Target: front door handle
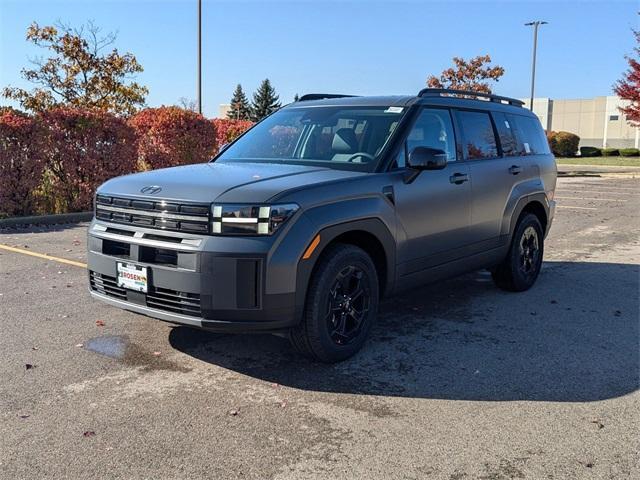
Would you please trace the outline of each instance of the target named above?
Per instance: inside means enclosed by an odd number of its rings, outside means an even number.
[[[450,183],[459,185],[469,180],[469,175],[467,174],[459,173],[455,173],[449,178],[450,182]]]
[[[521,167],[517,165],[512,165],[509,169],[509,173],[513,174],[511,175],[516,175],[522,172],[522,167]]]

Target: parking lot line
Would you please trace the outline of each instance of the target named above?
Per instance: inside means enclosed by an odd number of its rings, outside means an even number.
[[[0,249],[12,252],[31,256],[57,262],[74,266],[82,268],[87,268],[87,264],[75,261],[62,258],[40,253],[34,252],[20,248],[12,247],[4,245],[0,245]]]
[[[574,200],[607,201],[620,202],[624,202],[629,201],[626,199],[603,198],[593,197],[588,197],[566,196],[555,196],[556,199]]]
[[[570,209],[589,210],[597,210],[597,208],[595,207],[585,207],[573,206],[559,205],[555,208],[564,209]]]

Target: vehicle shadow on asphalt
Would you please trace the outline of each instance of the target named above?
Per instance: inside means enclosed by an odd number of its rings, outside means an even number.
[[[515,400],[583,402],[618,397],[635,391],[639,386],[640,344],[638,295],[640,275],[639,265],[578,262],[546,262],[536,286],[526,293],[506,293],[495,288],[487,272],[481,272],[417,289],[383,302],[371,339],[357,357],[336,365],[324,365],[309,361],[293,353],[286,339],[269,335],[223,335],[181,327],[172,328],[169,340],[174,348],[196,358],[258,379],[304,390],[358,394],[458,400],[509,401]]]

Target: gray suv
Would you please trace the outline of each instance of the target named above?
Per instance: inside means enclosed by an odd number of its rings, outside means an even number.
[[[417,96],[362,97],[317,94],[307,95],[266,118],[225,148],[211,162],[134,174],[109,180],[98,189],[95,200],[95,217],[88,231],[90,294],[106,303],[176,324],[227,332],[259,331],[287,335],[296,349],[318,360],[332,362],[348,358],[362,347],[374,323],[380,298],[419,285],[479,269],[489,268],[498,287],[511,291],[525,291],[533,285],[541,268],[544,241],[553,219],[556,165],[538,119],[515,99],[463,91],[424,88]]]

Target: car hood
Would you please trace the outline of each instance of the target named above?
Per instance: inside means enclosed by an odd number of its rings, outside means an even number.
[[[149,171],[115,178],[106,182],[98,189],[98,193],[106,195],[177,200],[208,203],[216,201],[221,202],[240,202],[245,203],[266,202],[274,196],[287,190],[313,184],[363,175],[363,173],[310,166],[264,163],[228,162],[197,164]],[[141,192],[147,187],[161,187],[153,194]]]

